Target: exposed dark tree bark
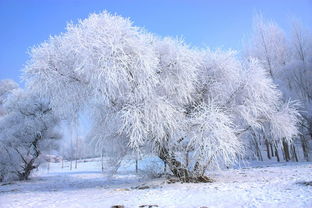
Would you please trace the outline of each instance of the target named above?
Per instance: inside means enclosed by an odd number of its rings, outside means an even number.
[[[270,149],[270,145],[267,139],[266,138],[265,143],[267,151],[267,155],[268,159],[271,159]]]
[[[277,159],[278,162],[280,162],[280,159],[278,151],[277,146],[278,145],[274,144],[275,151],[275,155]]]
[[[169,153],[168,149],[167,149],[164,147],[162,147],[159,152],[159,158],[163,160],[168,166],[172,173],[182,181],[188,182],[189,178],[190,178],[191,174],[185,167],[183,167],[182,163],[177,160],[176,160],[175,156]]]
[[[290,161],[291,158],[290,157],[289,145],[288,144],[284,139],[282,143],[283,147],[283,150],[285,158],[285,161],[288,161],[286,162]]]
[[[297,163],[298,161],[298,157],[296,151],[295,145],[293,143],[291,146],[292,158],[292,160],[296,161]]]
[[[271,153],[272,153],[272,157],[276,156],[275,155],[273,150],[273,146],[271,142],[269,145],[270,145]]]
[[[261,161],[263,161],[263,159],[261,151],[259,144],[259,143],[256,137],[252,137],[255,139],[253,139],[255,147],[255,150],[257,158]]]
[[[38,144],[42,137],[40,136],[42,135],[37,135],[35,139],[32,143],[34,153],[30,155],[29,154],[25,156],[30,156],[33,158],[27,160],[23,154],[22,155],[18,149],[19,148],[15,148],[16,151],[20,156],[24,164],[22,171],[18,171],[17,173],[19,178],[19,180],[28,180],[29,177],[32,170],[38,167],[35,165],[34,164],[36,160],[39,156],[41,152],[40,151],[38,147]]]
[[[303,152],[304,159],[307,161],[309,161],[309,155],[308,142],[304,136],[301,136],[301,144]]]
[[[137,174],[138,172],[138,159],[136,159],[135,162],[135,170]]]
[[[193,171],[188,170],[181,162],[176,159],[174,155],[169,152],[165,147],[161,147],[158,157],[165,162],[166,166],[168,166],[170,170],[173,174],[176,177],[182,182],[201,182],[205,183],[209,182],[213,182],[214,181],[210,178],[206,176],[204,176],[204,172],[203,170],[201,174],[197,175],[191,174],[197,172],[198,172],[198,163],[196,163]]]

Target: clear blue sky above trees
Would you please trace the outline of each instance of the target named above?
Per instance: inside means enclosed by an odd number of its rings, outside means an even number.
[[[173,36],[182,37],[187,42],[195,46],[216,48],[218,47],[235,49],[239,50],[242,44],[242,40],[250,33],[253,16],[258,12],[262,12],[264,17],[275,21],[281,26],[287,30],[292,19],[297,18],[306,25],[312,25],[312,0],[226,0],[213,1],[187,0],[151,0],[147,1],[141,0],[113,0],[109,1],[95,0],[0,0],[0,79],[10,78],[20,82],[20,72],[28,58],[27,51],[31,47],[40,43],[47,39],[51,35],[55,35],[61,33],[64,29],[68,21],[76,22],[78,18],[85,18],[91,13],[106,10],[112,13],[116,13],[125,17],[130,17],[134,24],[145,28],[149,31],[162,36]]]

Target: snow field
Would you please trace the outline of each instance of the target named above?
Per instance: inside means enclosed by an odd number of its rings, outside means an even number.
[[[244,207],[248,208],[261,207],[297,208],[301,207],[312,208],[312,187],[300,184],[305,181],[311,181],[312,163],[272,163],[268,167],[267,163],[257,163],[238,169],[232,169],[215,171],[208,174],[217,181],[208,184],[196,183],[183,184],[179,183],[168,184],[164,178],[153,179],[145,178],[134,173],[133,164],[124,165],[116,175],[100,172],[100,160],[93,160],[86,162],[80,162],[77,169],[69,170],[68,162],[63,170],[60,163],[51,163],[49,174],[45,166],[36,173],[29,182],[15,182],[11,184],[0,184],[0,208],[20,208],[40,207],[48,208],[52,207],[63,208],[97,208],[110,207],[117,204],[132,208],[147,204],[167,208],[198,208],[204,206],[211,207]],[[138,189],[137,187],[149,186],[145,189]]]

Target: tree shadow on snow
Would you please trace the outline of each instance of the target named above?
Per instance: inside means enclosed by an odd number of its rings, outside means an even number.
[[[300,182],[295,183],[297,184],[307,186],[312,186],[312,181],[302,181]]]
[[[86,189],[113,189],[128,188],[131,186],[136,185],[144,180],[144,178],[136,175],[130,174],[119,174],[115,176],[105,175],[98,171],[79,171],[77,172],[67,172],[53,173],[53,175],[41,176],[33,177],[27,181],[18,181],[4,186],[0,186],[0,194],[13,194],[17,192],[49,192],[68,191],[72,191]],[[95,174],[93,175],[90,178],[90,174]]]

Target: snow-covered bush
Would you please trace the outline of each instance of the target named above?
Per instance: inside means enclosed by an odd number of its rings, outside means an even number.
[[[290,138],[298,132],[282,129],[278,122],[274,122],[274,128],[267,128],[275,116],[297,118],[289,114],[297,111],[280,110],[283,104],[281,95],[264,69],[256,60],[240,62],[233,51],[214,51],[193,49],[182,41],[169,38],[160,38],[132,25],[130,20],[104,12],[100,14],[92,14],[89,18],[80,21],[77,25],[69,24],[65,33],[51,38],[32,50],[30,60],[24,71],[27,89],[51,100],[51,106],[59,116],[69,119],[78,115],[81,110],[88,111],[93,124],[90,134],[104,150],[110,150],[112,155],[132,151],[139,152],[147,146],[152,146],[154,151],[168,166],[173,174],[187,181],[204,175],[206,169],[231,164],[236,160],[237,156],[243,153],[241,138],[245,133],[259,129],[271,134],[276,138],[280,135]],[[296,119],[290,126],[295,129]]]

